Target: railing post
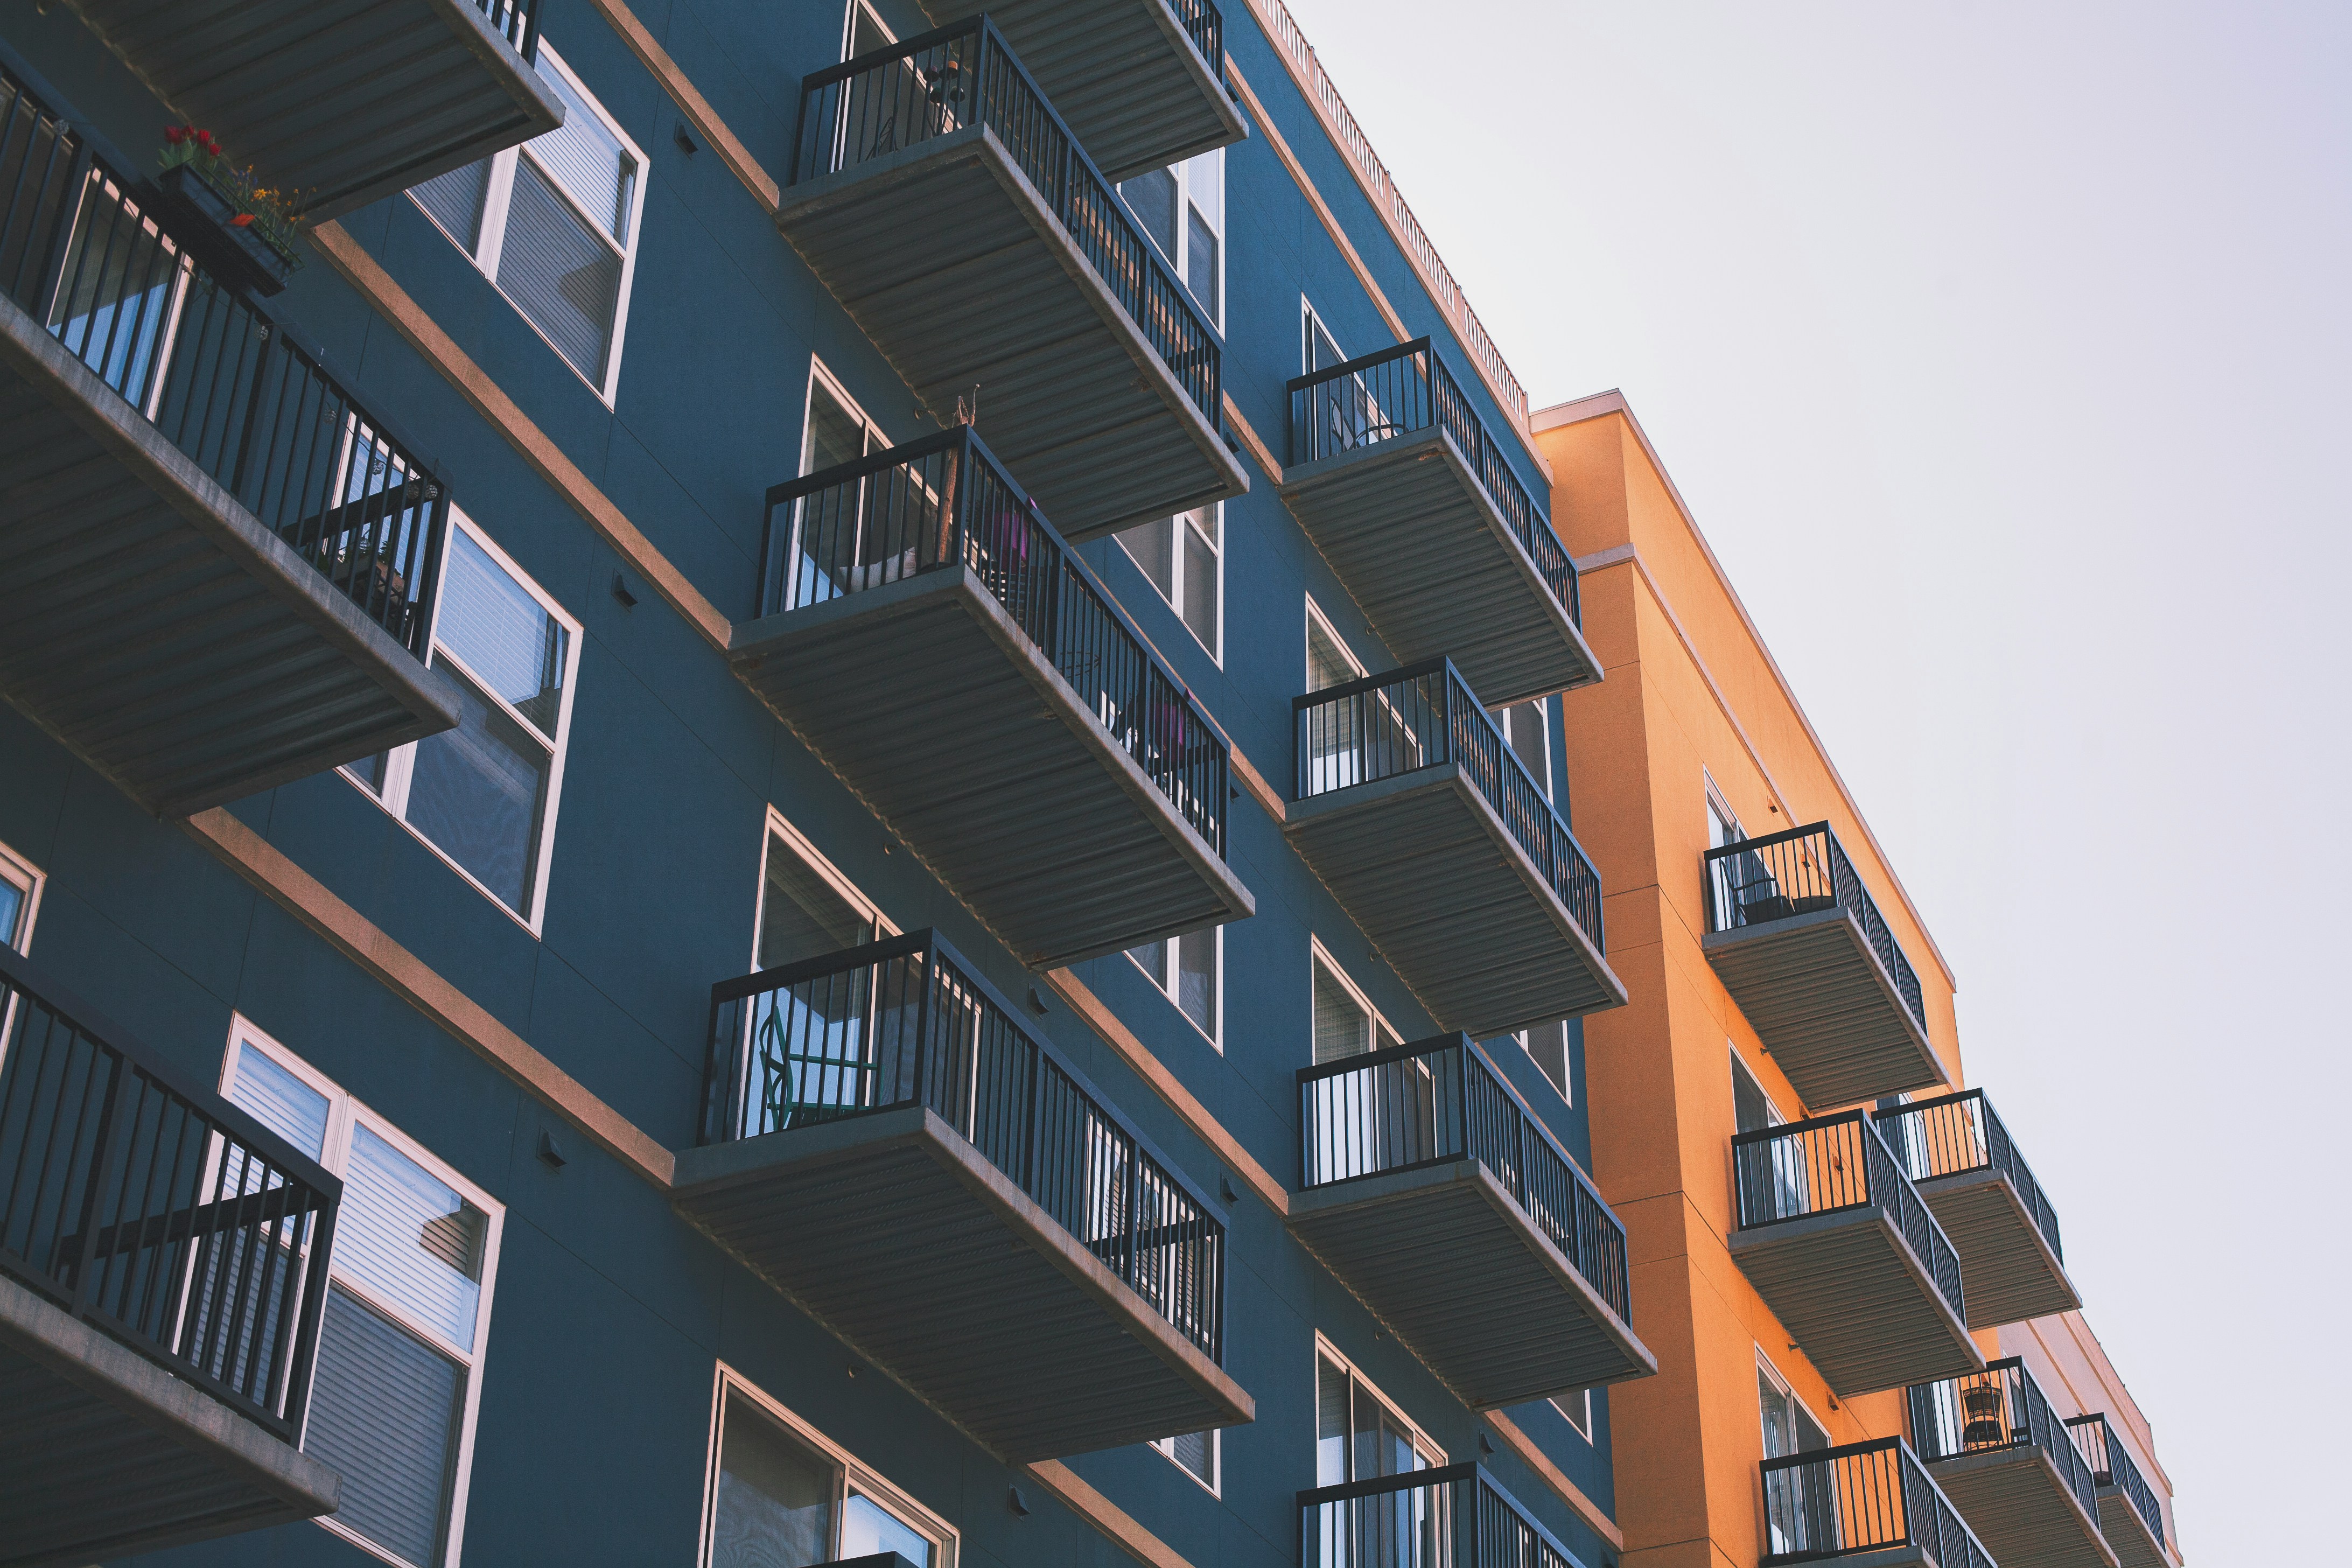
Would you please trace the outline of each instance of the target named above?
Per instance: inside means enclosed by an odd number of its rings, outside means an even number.
[[[93,1255],[96,1249],[95,1216],[107,1174],[107,1164],[119,1131],[117,1122],[122,1111],[121,1082],[128,1068],[125,1059],[68,1021],[73,1038],[83,1039],[109,1064],[107,1079],[90,1154],[76,1232],[81,1247],[76,1258],[71,1310],[75,1317],[84,1316],[89,1311],[94,1274]]]
[[[1125,1236],[1123,1243],[1121,1277],[1132,1287],[1139,1275],[1139,1260],[1141,1228],[1140,1218],[1140,1167],[1144,1155],[1140,1139],[1129,1133],[1125,1185]]]
[[[74,134],[75,148],[67,185],[60,202],[59,221],[52,231],[43,261],[32,313],[46,330],[54,314],[74,236],[79,229],[95,165],[94,153],[85,139],[73,132],[66,121],[51,113],[59,137]],[[33,123],[38,124],[39,114],[36,111]],[[20,93],[19,102],[27,101]]]

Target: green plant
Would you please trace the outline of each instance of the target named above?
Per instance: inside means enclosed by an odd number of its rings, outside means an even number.
[[[296,244],[297,227],[302,215],[301,193],[261,185],[253,168],[232,165],[210,131],[189,125],[168,128],[160,159],[163,171],[187,165],[230,205],[236,215],[229,220],[232,226],[250,229],[263,243],[291,265],[299,266],[301,258]]]

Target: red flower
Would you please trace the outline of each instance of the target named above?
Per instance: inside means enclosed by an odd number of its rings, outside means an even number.
[[[184,140],[186,133],[185,128],[175,126],[167,129],[164,134],[167,144],[176,145]]]
[[[247,226],[253,223],[255,215],[248,213],[240,213],[234,216],[229,221],[231,226],[241,227]]]

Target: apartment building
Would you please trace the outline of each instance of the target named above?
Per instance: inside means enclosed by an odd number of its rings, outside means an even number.
[[[1571,831],[1571,779],[1615,787],[1561,704],[1603,674],[1525,396],[1277,0],[1011,0],[984,16],[952,1],[54,0],[0,16],[0,1563],[575,1565],[1606,1564],[1620,1556],[1620,1391],[1657,1380],[1647,1284],[1590,1171],[1645,1134],[1592,1115],[1583,1019],[1626,1008],[1608,883]]]
[[[2058,1209],[2076,1195],[2045,1193],[1995,1110],[1999,1093],[1967,1079],[1954,1016],[1954,975],[1622,397],[1612,393],[1537,411],[1529,424],[1553,470],[1552,520],[1577,559],[1586,632],[1608,679],[1563,700],[1569,768],[1579,787],[1579,831],[1606,887],[1610,959],[1632,1001],[1586,1023],[1594,1174],[1628,1230],[1639,1320],[1661,1372],[1612,1400],[1617,1502],[1627,1564],[1769,1564],[1840,1558],[1956,1568],[2169,1568],[2182,1560],[2151,1428],[2093,1332],[2065,1265]]]

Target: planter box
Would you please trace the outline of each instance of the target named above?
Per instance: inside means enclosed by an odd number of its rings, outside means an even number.
[[[188,244],[223,282],[265,298],[284,290],[298,262],[278,253],[248,226],[235,225],[239,211],[191,165],[180,164],[165,171],[155,181],[156,205],[170,223],[174,237]]]

